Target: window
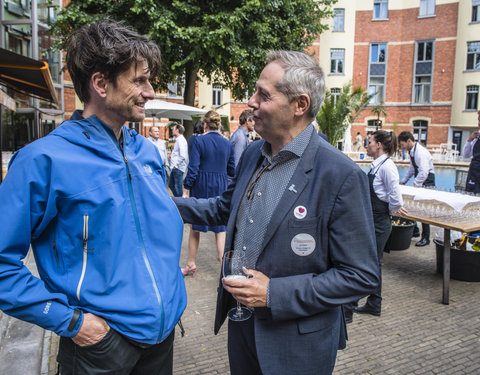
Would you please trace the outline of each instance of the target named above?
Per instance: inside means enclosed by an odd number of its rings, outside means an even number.
[[[478,102],[479,86],[475,85],[469,85],[468,87],[467,85],[466,96],[466,104],[465,109],[468,110],[477,110],[478,106]]]
[[[333,31],[344,31],[344,22],[345,10],[343,9],[334,9],[334,22]]]
[[[333,102],[336,103],[340,95],[341,89],[339,88],[331,88],[330,91],[331,94],[333,99]]]
[[[368,90],[368,94],[374,95],[370,101],[370,104],[378,104],[385,100],[385,82],[386,72],[387,50],[387,45],[384,43],[372,43],[370,46],[369,77]]]
[[[388,0],[374,0],[373,17],[375,19],[384,19],[388,18]]]
[[[344,64],[345,50],[343,49],[331,49],[331,64],[330,73],[343,74],[344,72]]]
[[[480,70],[480,42],[476,41],[477,42],[469,42],[467,48],[467,62],[466,69],[469,70]]]
[[[185,79],[181,78],[176,82],[172,82],[168,84],[168,88],[167,95],[169,97],[183,97],[184,95],[184,80]]]
[[[414,76],[414,84],[413,103],[418,104],[427,104],[431,102],[432,77],[433,73],[433,65],[434,45],[433,41],[418,41],[416,45],[415,63],[414,68],[415,69]]]
[[[420,11],[419,15],[420,17],[433,16],[435,15],[435,0],[420,0]]]
[[[213,94],[212,101],[212,105],[214,106],[218,106],[222,105],[222,86],[216,85],[217,86],[213,86],[212,92]]]
[[[479,22],[480,20],[480,0],[472,0],[472,16],[471,21],[474,22]]]
[[[417,121],[413,121],[413,133],[415,140],[419,142],[424,146],[426,146],[427,142],[428,128],[428,122],[424,120],[415,120]]]

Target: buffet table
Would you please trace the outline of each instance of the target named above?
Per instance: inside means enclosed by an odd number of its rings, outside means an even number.
[[[480,197],[457,193],[447,192],[424,188],[418,188],[402,185],[400,186],[404,202],[404,206],[408,211],[408,215],[404,216],[405,218],[416,221],[437,226],[444,229],[443,252],[443,284],[442,303],[448,305],[449,301],[450,273],[450,256],[451,240],[450,235],[452,230],[463,232],[472,232],[480,230]]]

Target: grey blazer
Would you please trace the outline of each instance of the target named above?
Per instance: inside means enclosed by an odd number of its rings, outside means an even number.
[[[319,137],[312,137],[287,187],[295,184],[294,189],[285,191],[268,227],[256,268],[270,278],[270,308],[255,308],[255,339],[259,363],[264,374],[329,374],[333,371],[337,350],[345,347],[346,329],[341,308],[342,304],[355,301],[375,290],[379,279],[379,270],[376,252],[375,237],[367,176],[351,160]],[[238,165],[236,176],[225,193],[219,197],[207,199],[173,198],[185,222],[190,223],[215,225],[227,223],[226,248],[232,248],[235,223],[240,201],[246,192],[248,181],[263,158],[261,152],[262,141],[256,141],[246,149]],[[225,319],[228,307],[232,305],[232,296],[223,289],[220,281],[214,330],[216,335]],[[304,218],[293,212],[301,205],[308,211]],[[308,238],[306,251],[294,239]]]

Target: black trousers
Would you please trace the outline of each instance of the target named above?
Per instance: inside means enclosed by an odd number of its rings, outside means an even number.
[[[254,329],[254,317],[252,316],[249,320],[238,322],[228,320],[228,352],[231,375],[262,375],[262,372],[258,360],[256,349]]]
[[[146,348],[142,348],[133,344],[120,334],[111,328],[106,336],[98,343],[84,347],[78,346],[69,338],[61,337],[57,360],[60,366],[60,375],[95,375],[99,374],[118,375],[171,375],[173,371],[173,353],[174,331],[161,343]]]

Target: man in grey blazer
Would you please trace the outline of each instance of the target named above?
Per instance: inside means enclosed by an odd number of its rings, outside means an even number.
[[[324,99],[325,90],[323,73],[315,59],[303,53],[290,51],[271,51],[257,83],[255,92],[248,102],[253,111],[255,129],[264,139],[253,143],[246,149],[238,165],[236,176],[223,196],[207,199],[174,199],[185,222],[214,225],[227,223],[226,249],[245,253],[249,278],[241,280],[220,279],[214,330],[218,332],[226,317],[227,312],[237,301],[254,309],[252,318],[241,322],[229,321],[228,351],[232,375],[250,374],[330,374],[334,368],[337,350],[345,348],[346,330],[341,305],[357,300],[375,290],[378,282],[378,264],[367,176],[348,158],[317,136],[312,123]]]

